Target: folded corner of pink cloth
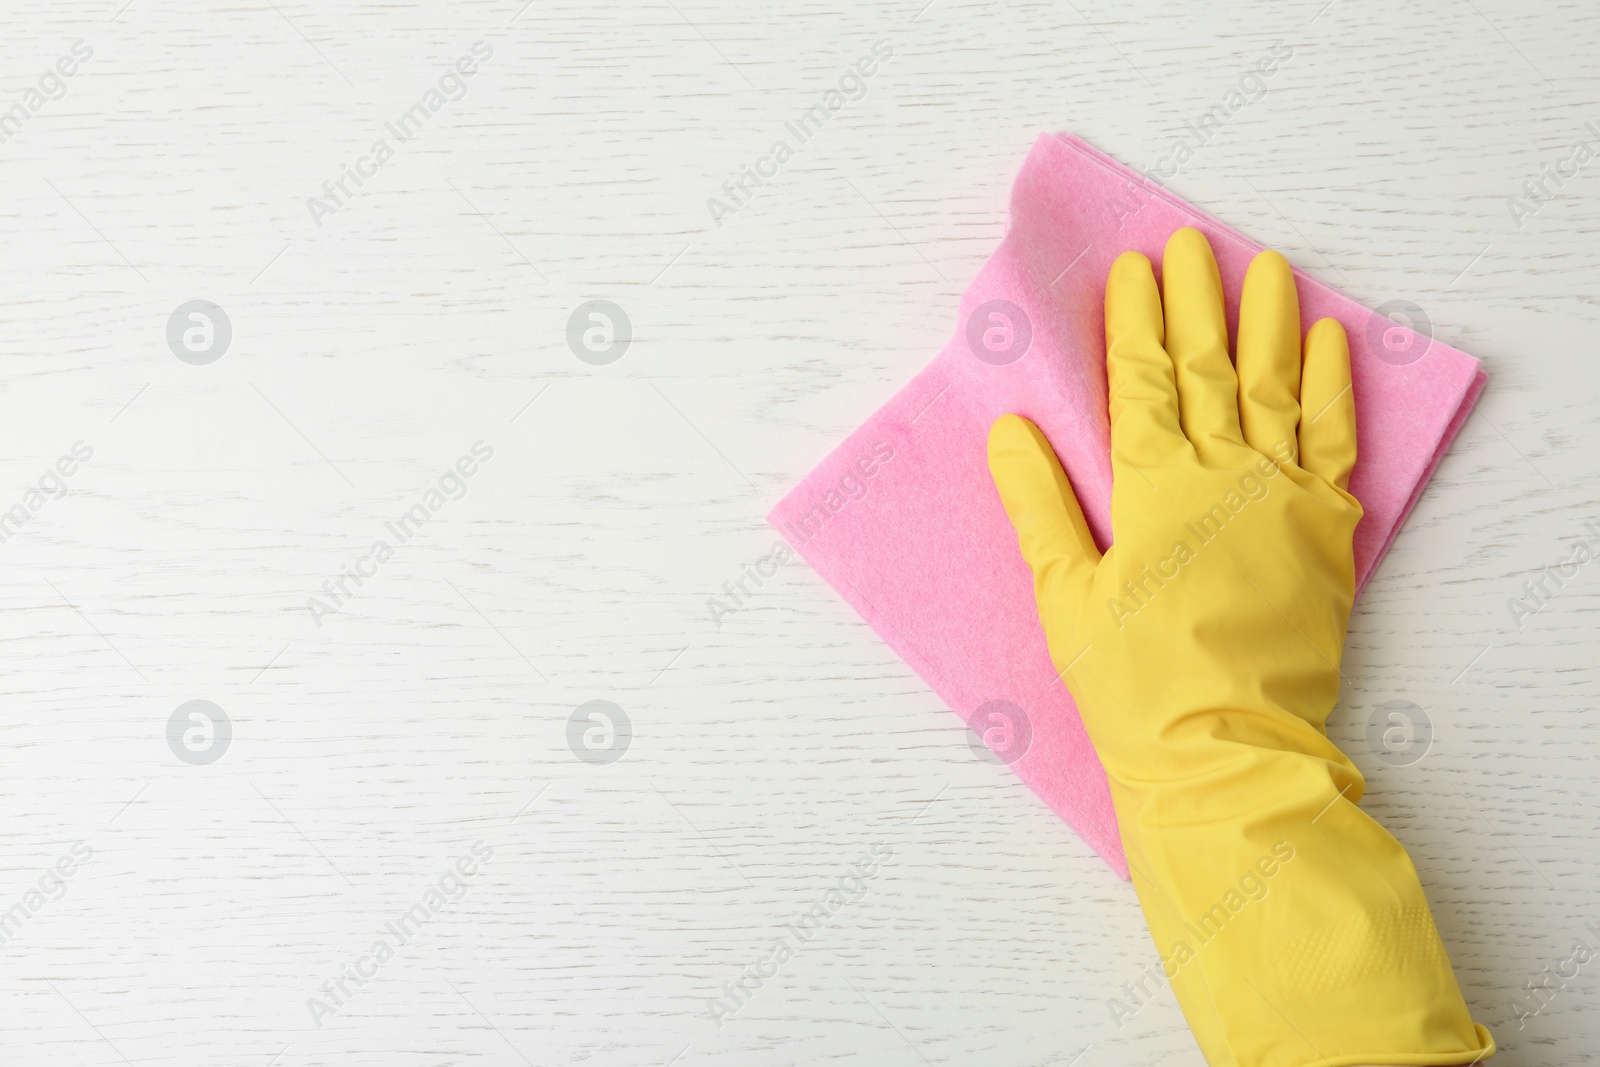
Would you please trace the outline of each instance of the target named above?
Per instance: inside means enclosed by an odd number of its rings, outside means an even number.
[[[992,420],[1011,411],[1034,420],[1057,450],[1097,539],[1109,544],[1110,465],[1103,336],[1104,279],[1115,256],[1136,249],[1158,263],[1167,237],[1184,225],[1202,230],[1214,250],[1229,300],[1230,330],[1237,326],[1237,297],[1245,270],[1260,246],[1175,197],[1153,180],[1109,158],[1074,136],[1041,134],[1012,186],[1009,231],[962,297],[958,327],[946,347],[778,503],[768,519],[810,564],[998,755],[1124,879],[1128,873],[1104,772],[1044,644],[1028,572],[987,470],[985,441]],[[1360,457],[1349,486],[1366,512],[1354,539],[1358,586],[1364,588],[1487,381],[1475,358],[1434,340],[1414,304],[1397,300],[1372,311],[1297,270],[1303,326],[1329,316],[1343,323],[1350,341]]]

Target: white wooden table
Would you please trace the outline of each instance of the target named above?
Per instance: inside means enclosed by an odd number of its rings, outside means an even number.
[[[1149,167],[1278,40],[1294,57],[1168,184],[1368,304],[1413,300],[1443,339],[1483,358],[1493,382],[1356,613],[1335,733],[1371,778],[1367,807],[1413,850],[1470,1002],[1515,1065],[1597,1063],[1599,961],[1518,1030],[1512,1004],[1600,918],[1599,563],[1578,569],[1534,616],[1516,621],[1506,603],[1599,523],[1600,158],[1580,166],[1571,145],[1600,146],[1600,15],[1588,4],[1302,2],[745,4],[710,0],[191,5],[155,0],[61,0],[0,13],[0,279],[5,297],[0,405],[0,685],[0,1062],[10,1065],[357,1065],[1200,1064],[1169,991],[1117,1027],[1106,1004],[1154,958],[1132,893],[1005,769],[974,760],[957,718],[802,563],[786,565],[718,626],[707,601],[772,548],[766,508],[941,347],[962,289],[1003,233],[1008,182],[1040,129],[1072,129],[1122,159]],[[834,117],[732,212],[707,206],[878,42],[893,52]],[[1390,767],[1365,744],[1367,718],[1393,699],[1425,709],[1436,736],[1420,762]],[[600,357],[568,343],[568,317],[591,299],[624,309],[632,340]],[[574,709],[600,699],[626,714],[625,753],[608,763],[606,730],[568,745]],[[788,960],[768,965],[774,939],[843,883],[851,894]],[[755,966],[775,972],[716,1020],[711,1005]]]

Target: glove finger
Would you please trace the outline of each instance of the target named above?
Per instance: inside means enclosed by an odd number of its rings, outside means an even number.
[[[1183,227],[1171,236],[1164,251],[1162,289],[1164,300],[1167,351],[1174,367],[1181,421],[1184,433],[1203,457],[1211,446],[1243,444],[1237,403],[1239,384],[1228,351],[1228,332],[1221,279],[1212,251],[1205,237],[1195,228]]]
[[[995,420],[988,437],[988,460],[990,471],[1008,517],[1016,531],[1022,556],[1034,574],[1036,594],[1042,610],[1048,601],[1061,597],[1079,600],[1086,597],[1101,557],[1072,488],[1049,442],[1033,422],[1012,413]]]
[[[1299,429],[1300,466],[1342,490],[1346,490],[1357,455],[1356,420],[1348,343],[1345,331],[1337,320],[1325,318],[1313,325],[1306,338],[1304,372],[1301,390],[1303,408],[1306,414]]]
[[[1109,406],[1114,468],[1123,464],[1161,464],[1188,445],[1181,431],[1173,366],[1164,346],[1164,324],[1161,302],[1148,258],[1131,250],[1120,255],[1111,268],[1106,287],[1105,312]]]
[[[1237,354],[1240,416],[1245,441],[1258,452],[1281,460],[1297,445],[1297,428],[1301,415],[1301,341],[1299,306],[1292,269],[1281,254],[1268,250],[1256,256],[1247,272],[1241,299]]]

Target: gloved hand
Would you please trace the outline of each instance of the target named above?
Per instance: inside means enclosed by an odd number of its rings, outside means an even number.
[[[1363,512],[1346,488],[1357,452],[1347,337],[1337,321],[1313,325],[1302,351],[1296,284],[1283,256],[1265,251],[1252,262],[1241,296],[1237,368],[1231,362],[1220,277],[1207,241],[1186,227],[1167,243],[1162,293],[1145,256],[1126,252],[1112,266],[1105,299],[1115,543],[1101,554],[1054,452],[1036,426],[1015,414],[998,419],[989,436],[989,468],[1035,580],[1036,601],[1050,650],[1105,766],[1135,887],[1167,975],[1209,1064],[1245,1067],[1370,1064],[1465,1064],[1493,1053],[1493,1039],[1469,1015],[1410,859],[1394,838],[1358,808],[1364,778],[1326,736],[1324,722],[1338,697],[1342,647],[1354,595],[1352,534]]]

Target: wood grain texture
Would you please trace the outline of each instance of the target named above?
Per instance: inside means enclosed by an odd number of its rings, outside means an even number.
[[[59,0],[0,12],[1,114],[82,40],[94,54],[0,144],[0,281],[8,301],[0,336],[0,512],[81,441],[94,456],[0,548],[0,907],[27,912],[0,947],[0,1062],[10,1065],[990,1065],[1200,1064],[1170,992],[1118,1027],[1105,1001],[1154,959],[1132,892],[1008,773],[972,759],[956,717],[801,563],[786,565],[720,625],[706,601],[772,547],[767,507],[945,343],[961,291],[1004,232],[1007,184],[1040,129],[1066,129],[1145,167],[1279,39],[1294,58],[1170,183],[1175,191],[1363,301],[1413,300],[1443,339],[1483,358],[1493,382],[1356,613],[1334,733],[1371,777],[1366,806],[1412,849],[1475,1013],[1494,1028],[1510,1066],[1600,1061],[1600,963],[1518,1030],[1512,1000],[1600,914],[1599,563],[1585,569],[1519,629],[1505,603],[1599,519],[1600,159],[1518,226],[1506,202],[1600,126],[1600,12],[1585,2],[961,2],[743,4],[702,0],[186,5],[159,0]],[[706,205],[878,40],[894,57],[737,212],[716,225]],[[494,457],[336,613],[315,623],[305,605],[481,440]],[[876,845],[894,858],[721,1027],[707,1006]],[[333,1015],[315,1021],[307,1005],[480,840],[493,856]],[[320,226],[308,206],[481,40],[493,55]],[[1419,764],[1387,767],[1364,744],[1367,717],[1395,698],[1426,708],[1437,737]],[[623,359],[592,367],[567,348],[568,315],[591,298],[619,303],[635,328]],[[234,332],[223,359],[194,367],[168,350],[168,316],[195,297],[221,305]],[[594,698],[621,705],[634,732],[624,759],[593,766],[568,750],[568,717]],[[191,766],[167,746],[168,717],[193,698],[224,708],[234,736],[220,760]],[[77,841],[93,855],[34,909],[28,894]]]

